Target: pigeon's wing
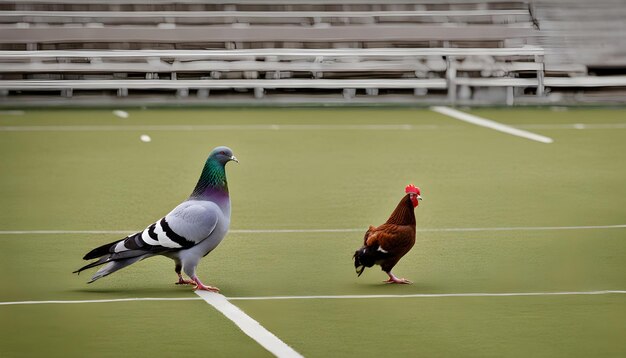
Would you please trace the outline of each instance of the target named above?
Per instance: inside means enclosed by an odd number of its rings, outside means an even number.
[[[221,217],[221,211],[217,205],[211,202],[193,202],[189,201],[181,204],[164,217],[142,231],[127,237],[123,240],[104,245],[91,251],[83,259],[91,259],[106,255],[113,255],[108,259],[118,259],[141,255],[147,252],[154,253],[184,249],[192,247],[208,237],[212,233]]]
[[[185,202],[177,207],[167,215],[144,230],[141,235],[141,239],[147,244],[153,246],[159,246],[172,249],[184,249],[192,247],[208,237],[212,233],[221,217],[221,211],[217,205],[211,202]]]
[[[77,272],[113,261],[125,260],[145,257],[170,251],[175,251],[192,247],[208,237],[214,230],[221,217],[221,211],[217,205],[211,202],[184,202],[163,218],[155,222],[144,230],[128,236],[121,240],[106,244],[94,249],[85,255],[84,260],[99,258],[99,260],[80,268]]]

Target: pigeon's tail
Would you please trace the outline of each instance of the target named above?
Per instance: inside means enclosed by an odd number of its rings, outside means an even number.
[[[113,248],[121,241],[124,241],[125,239],[121,240],[118,240],[98,247],[92,250],[86,254],[83,258],[85,260],[89,260],[101,257],[102,256],[110,254],[113,252]]]
[[[73,272],[78,274],[85,270],[105,264],[107,264],[98,270],[88,283],[93,282],[100,278],[108,275],[114,272],[132,264],[143,259],[154,255],[153,253],[149,253],[144,251],[133,250],[131,251],[127,251],[122,254],[115,254],[104,256],[93,262],[88,264]]]
[[[119,270],[134,263],[152,255],[141,255],[143,256],[132,257],[127,259],[115,261],[110,261],[103,267],[98,270],[91,279],[88,283],[91,283],[114,272]]]
[[[80,274],[81,271],[104,264],[112,260],[112,257],[115,252],[114,247],[121,241],[125,241],[123,240],[118,240],[98,247],[92,250],[86,254],[83,258],[85,260],[89,260],[99,258],[97,261],[88,264],[84,266],[73,272],[74,273]]]
[[[107,256],[105,257],[103,257],[96,261],[88,264],[84,266],[73,272],[74,273],[81,274],[79,273],[87,269],[101,265],[109,261],[109,257]]]
[[[142,233],[139,233],[129,236],[124,239],[109,243],[96,248],[92,250],[84,256],[84,260],[98,259],[86,265],[73,272],[79,274],[84,270],[106,264],[94,275],[89,283],[108,275],[120,269],[145,258],[162,252],[167,250],[166,248],[147,245],[138,239]]]
[[[366,267],[371,267],[375,264],[377,256],[375,251],[373,251],[369,248],[364,246],[355,252],[353,256],[355,269],[359,277],[363,272]]]

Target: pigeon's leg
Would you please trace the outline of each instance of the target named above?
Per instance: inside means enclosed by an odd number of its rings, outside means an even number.
[[[219,292],[220,290],[216,287],[204,285],[197,276],[195,271],[197,263],[197,260],[190,259],[183,263],[183,271],[193,280],[196,290],[204,290],[214,292]]]
[[[182,269],[182,266],[180,262],[176,262],[175,267],[175,272],[177,273],[179,280],[174,284],[181,285],[195,285],[196,283],[192,280],[185,280],[182,275],[181,273]]]
[[[219,288],[211,286],[207,286],[202,283],[197,276],[194,275],[193,278],[194,283],[195,281],[196,286],[195,290],[204,290],[218,293],[220,292]]]
[[[389,279],[385,281],[383,281],[384,283],[407,284],[411,284],[412,282],[404,278],[398,278],[389,271],[390,272],[386,272],[389,277]]]

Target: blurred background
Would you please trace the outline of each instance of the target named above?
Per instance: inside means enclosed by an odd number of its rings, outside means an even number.
[[[576,1],[554,0],[515,1],[497,0],[394,0],[390,1],[374,0],[113,0],[102,2],[83,0],[4,0],[0,2],[0,105],[75,104],[131,104],[162,103],[185,104],[380,103],[497,105],[536,104],[625,103],[626,95],[626,3],[622,0]]]

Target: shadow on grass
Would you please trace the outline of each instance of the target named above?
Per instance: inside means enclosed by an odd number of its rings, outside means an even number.
[[[179,286],[172,284],[172,287],[109,287],[105,288],[95,287],[89,287],[73,290],[74,293],[89,294],[103,296],[118,297],[122,295],[126,297],[130,296],[137,297],[187,297],[193,295],[194,291],[191,286]]]
[[[380,282],[372,282],[354,283],[354,289],[360,293],[358,294],[368,295],[377,294],[375,295],[391,294],[395,295],[410,294],[431,293],[438,292],[441,288],[433,285],[414,281],[412,284],[391,284],[385,283],[381,280]]]

